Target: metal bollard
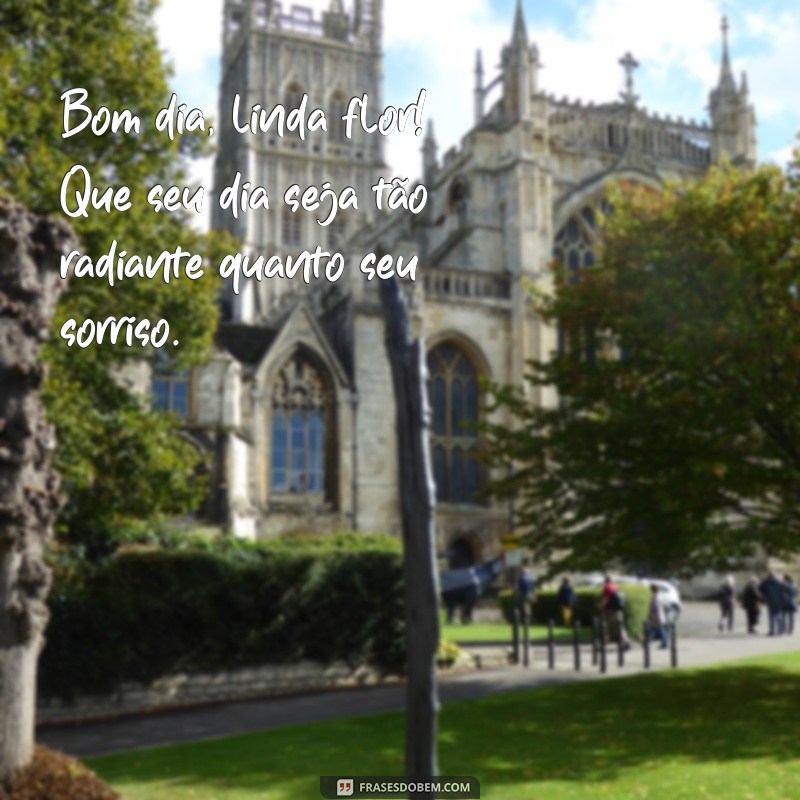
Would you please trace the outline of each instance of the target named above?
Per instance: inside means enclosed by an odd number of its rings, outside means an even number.
[[[671,622],[668,627],[668,631],[670,640],[670,644],[671,668],[677,668],[678,664],[677,638],[676,635],[676,626],[674,622]]]
[[[514,664],[520,664],[520,632],[519,627],[520,623],[519,616],[520,618],[519,610],[516,604],[512,607],[512,659]]]
[[[607,656],[606,652],[607,632],[607,624],[605,620],[601,619],[600,624],[599,647],[600,672],[604,674],[607,670]]]
[[[528,616],[527,608],[523,607],[522,614],[523,638],[523,666],[527,668],[530,666],[530,643],[529,620],[529,614]]]
[[[576,671],[580,672],[581,668],[580,635],[581,631],[580,621],[575,620],[573,627],[574,666],[575,670]]]
[[[650,630],[648,622],[646,620],[643,624],[643,644],[644,666],[645,669],[649,669],[651,665],[650,642]]]
[[[592,666],[597,666],[599,654],[598,652],[599,630],[599,621],[597,617],[592,618],[591,641],[591,652],[592,658],[591,660]]]
[[[617,657],[618,667],[624,667],[625,659],[625,647],[624,647],[626,640],[624,636],[624,622],[621,611],[618,615],[618,626],[617,649]]]
[[[553,670],[555,666],[555,651],[554,628],[554,623],[552,619],[548,623],[548,669]]]

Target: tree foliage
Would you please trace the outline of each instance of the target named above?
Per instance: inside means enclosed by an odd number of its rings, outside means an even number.
[[[524,390],[503,386],[493,387],[493,408],[512,422],[487,426],[490,460],[504,467],[491,489],[497,496],[516,497],[517,522],[525,527],[537,558],[556,567],[597,568],[612,561],[644,569],[686,572],[727,565],[759,549],[773,555],[800,550],[800,189],[777,169],[766,167],[745,175],[729,168],[715,169],[697,184],[667,187],[663,194],[630,187],[612,193],[614,212],[606,221],[599,265],[571,282],[558,275],[555,296],[541,301],[543,315],[560,330],[564,345],[548,362],[531,364],[530,383],[535,387],[555,387],[560,400],[552,407],[535,407]]]
[[[117,239],[119,249],[145,257],[180,247],[207,257],[206,276],[197,282],[182,278],[167,285],[159,280],[130,279],[111,288],[105,280],[75,279],[58,310],[47,358],[51,370],[45,392],[49,415],[59,431],[56,461],[70,498],[62,521],[73,534],[105,534],[124,517],[180,513],[196,503],[202,488],[195,476],[199,455],[180,434],[176,421],[150,410],[148,400],[133,393],[124,376],[148,354],[142,348],[108,344],[69,348],[57,335],[64,321],[129,316],[170,322],[170,337],[181,344],[167,349],[177,369],[198,363],[207,354],[216,318],[214,264],[226,242],[193,232],[184,213],[156,213],[145,200],[153,184],[185,185],[181,155],[200,150],[196,137],[173,141],[153,128],[153,118],[169,99],[168,73],[163,64],[151,19],[156,3],[133,0],[5,0],[0,7],[0,191],[9,194],[36,212],[60,215],[60,186],[65,173],[77,163],[87,168],[96,187],[131,187],[132,208],[124,213],[97,211],[70,221],[81,240],[83,252],[96,260]],[[87,90],[89,108],[129,109],[142,120],[140,133],[109,132],[98,137],[89,129],[64,140],[62,92],[79,86]]]

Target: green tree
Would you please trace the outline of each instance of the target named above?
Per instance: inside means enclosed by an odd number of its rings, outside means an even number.
[[[74,279],[57,312],[52,339],[45,356],[51,370],[44,393],[49,416],[57,428],[59,444],[55,459],[69,496],[61,523],[72,536],[106,536],[123,518],[182,513],[197,502],[203,487],[197,478],[198,452],[182,437],[176,420],[150,411],[147,399],[133,393],[124,379],[128,368],[151,354],[138,347],[111,344],[67,347],[57,334],[64,321],[126,316],[170,322],[170,337],[181,344],[164,348],[178,370],[199,363],[208,353],[216,317],[215,266],[223,248],[231,246],[216,237],[200,235],[189,226],[187,213],[156,213],[145,198],[153,184],[183,185],[182,155],[196,154],[204,144],[196,136],[174,141],[153,129],[154,116],[169,100],[168,72],[163,63],[151,19],[156,3],[133,0],[6,0],[0,7],[0,190],[37,212],[62,216],[59,193],[64,174],[77,163],[85,167],[101,192],[108,186],[130,186],[132,208],[124,213],[97,211],[70,221],[80,239],[83,252],[96,260],[116,239],[119,250],[145,257],[180,247],[207,258],[205,278],[196,281],[180,278],[167,285],[159,280],[131,279],[110,287],[105,280]],[[89,108],[128,109],[142,119],[140,133],[110,132],[98,137],[90,130],[62,139],[64,109],[61,93],[78,86],[87,91]],[[71,196],[80,184],[71,183]]]
[[[559,568],[595,569],[614,561],[653,570],[688,572],[726,565],[760,548],[773,555],[800,550],[800,220],[800,189],[777,169],[765,167],[747,175],[728,168],[714,170],[700,183],[667,187],[662,194],[631,187],[618,188],[611,197],[614,211],[606,221],[600,263],[572,283],[559,274],[554,297],[541,299],[541,313],[562,332],[563,347],[548,362],[531,364],[530,383],[536,387],[554,387],[560,399],[553,407],[535,407],[521,388],[494,386],[492,404],[511,423],[488,425],[489,457],[501,470],[490,491],[501,497],[514,496],[518,524],[525,528],[537,558]]]

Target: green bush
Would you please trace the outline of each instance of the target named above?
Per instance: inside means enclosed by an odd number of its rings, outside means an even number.
[[[640,638],[644,621],[647,615],[650,599],[650,590],[644,585],[624,584],[619,586],[625,598],[625,627],[631,637],[636,639]],[[575,587],[576,602],[573,618],[579,620],[582,626],[590,628],[593,618],[599,614],[599,603],[602,587]],[[553,590],[537,591],[532,608],[532,623],[537,624],[546,624],[551,620],[561,625],[561,613],[557,601],[557,591]],[[504,620],[512,623],[513,593],[510,589],[500,591],[498,597]]]
[[[295,548],[216,543],[203,550],[151,550],[124,552],[96,564],[77,564],[64,557],[55,561],[55,580],[49,603],[51,614],[46,646],[40,661],[40,690],[44,696],[68,697],[76,693],[106,693],[123,681],[149,681],[169,673],[217,671],[268,663],[288,663],[305,658],[327,663],[342,660],[354,665],[369,664],[386,672],[401,672],[404,660],[401,557],[396,548],[386,549],[371,541],[359,545],[348,539],[326,548],[316,542]]]
[[[457,644],[448,640],[442,639],[439,643],[436,658],[437,665],[441,668],[450,667],[456,663],[461,654],[461,650]]]

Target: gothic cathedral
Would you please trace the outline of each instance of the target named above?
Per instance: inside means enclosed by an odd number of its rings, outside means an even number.
[[[237,234],[247,253],[286,256],[321,247],[355,255],[380,251],[419,257],[416,281],[406,283],[416,332],[426,341],[432,416],[431,449],[437,493],[438,551],[457,567],[494,556],[511,524],[512,508],[480,499],[483,468],[475,456],[482,444],[472,425],[481,415],[481,378],[520,384],[529,358],[544,359],[557,346],[555,333],[538,319],[527,299],[528,284],[548,291],[553,262],[570,271],[591,268],[605,186],[617,178],[658,188],[666,179],[693,179],[724,159],[747,166],[756,162],[755,120],[744,75],[737,83],[731,70],[725,21],[720,79],[710,96],[710,119],[701,123],[651,114],[640,106],[634,90],[635,59],[628,53],[620,61],[628,80],[618,99],[600,105],[553,97],[540,82],[539,50],[529,38],[520,2],[498,75],[484,75],[480,53],[474,70],[474,121],[458,145],[439,157],[432,124],[424,137],[420,176],[430,195],[424,212],[342,216],[327,228],[283,205],[283,190],[290,185],[352,187],[365,198],[378,177],[387,174],[379,136],[346,136],[340,120],[351,97],[368,94],[372,105],[382,107],[382,0],[333,0],[319,19],[309,10],[270,0],[225,0],[220,117],[228,117],[237,93],[243,109],[300,106],[303,97],[333,120],[326,135],[239,135],[229,129],[221,141],[215,169],[216,193],[239,178],[269,190],[270,210],[237,215],[219,212],[214,226]],[[355,270],[335,283],[321,281],[309,287],[296,279],[251,280],[225,295],[213,359],[181,388],[174,376],[161,390],[165,399],[179,396],[197,441],[212,454],[212,488],[203,513],[212,522],[242,537],[263,538],[286,532],[352,531],[398,533],[400,524],[393,397],[376,286]]]

